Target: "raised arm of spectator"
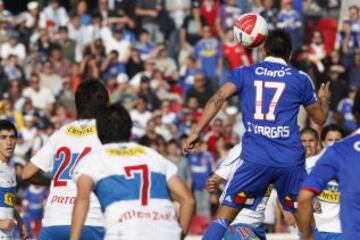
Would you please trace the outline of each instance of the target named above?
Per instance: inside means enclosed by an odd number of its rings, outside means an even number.
[[[200,120],[193,130],[189,137],[185,141],[183,147],[183,151],[186,155],[193,147],[198,140],[203,130],[219,111],[225,101],[237,91],[237,87],[233,83],[227,82],[209,99],[205,107]]]

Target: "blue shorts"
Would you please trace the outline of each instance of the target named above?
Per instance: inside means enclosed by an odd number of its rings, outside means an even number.
[[[258,226],[260,227],[256,227],[249,225],[240,223],[229,226],[228,228],[224,235],[224,240],[266,240],[266,234],[263,225]]]
[[[320,232],[320,233],[322,240],[342,240],[341,235],[341,233],[336,233],[324,232]]]
[[[232,177],[228,182],[225,189],[222,202],[223,205],[240,209],[244,207],[254,210],[261,201],[267,190],[269,185],[273,183],[278,194],[278,198],[284,209],[285,210],[295,212],[297,207],[297,196],[306,173],[304,165],[284,168],[270,167],[251,162],[244,161],[237,169]]]
[[[61,240],[70,239],[71,226],[64,225],[61,225],[57,226],[53,226],[43,227],[40,232],[38,239],[39,240]],[[102,227],[88,226],[84,226],[82,232],[80,240],[100,240],[104,239],[105,233],[105,229]]]

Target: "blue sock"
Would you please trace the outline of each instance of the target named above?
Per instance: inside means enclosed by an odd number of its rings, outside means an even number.
[[[202,239],[203,240],[221,240],[230,223],[230,221],[226,219],[217,219],[213,221],[212,222],[206,231]]]

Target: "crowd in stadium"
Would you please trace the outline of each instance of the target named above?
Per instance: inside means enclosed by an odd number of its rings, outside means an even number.
[[[241,121],[241,110],[236,99],[226,103],[214,121],[210,125],[200,143],[193,152],[185,156],[181,154],[181,144],[198,120],[207,101],[225,80],[231,69],[260,61],[263,53],[258,49],[246,49],[235,41],[232,28],[235,19],[245,12],[258,12],[267,20],[269,29],[283,28],[291,35],[293,47],[292,65],[309,74],[317,88],[324,82],[330,81],[331,94],[330,113],[325,125],[334,124],[349,133],[358,128],[351,111],[360,85],[360,12],[358,5],[347,8],[345,18],[339,18],[341,1],[303,0],[265,0],[249,1],[227,0],[102,0],[95,1],[76,0],[68,1],[50,0],[28,2],[26,11],[16,14],[6,9],[6,1],[0,1],[0,116],[13,122],[20,133],[13,161],[18,177],[28,160],[43,146],[54,131],[75,118],[74,92],[82,81],[100,81],[105,84],[111,96],[111,103],[121,102],[129,111],[133,122],[132,140],[153,148],[176,164],[180,175],[192,189],[196,202],[196,219],[191,229],[196,234],[202,234],[217,204],[217,196],[209,194],[205,188],[206,180],[232,147],[240,141],[245,129]],[[47,188],[29,184],[18,178],[16,207],[22,214],[32,236],[36,237],[40,230],[44,204],[47,197]],[[314,138],[305,146],[309,157],[318,153],[326,137],[315,137],[323,130],[307,118],[305,112],[300,112],[299,121],[300,128],[311,127],[316,131],[308,130]],[[281,216],[274,200],[267,215],[268,231],[287,232],[286,222],[292,224],[288,216]]]

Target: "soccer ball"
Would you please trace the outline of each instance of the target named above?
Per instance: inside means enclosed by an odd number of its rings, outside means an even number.
[[[265,39],[267,35],[268,31],[268,27],[265,19],[258,14],[252,13],[248,13],[240,16],[235,22],[233,30],[235,38],[242,46],[249,48],[253,48],[259,46]]]

